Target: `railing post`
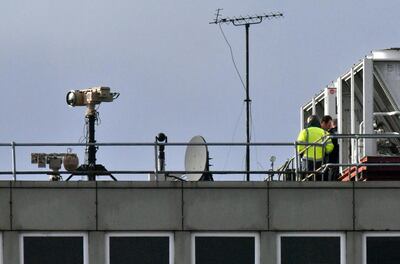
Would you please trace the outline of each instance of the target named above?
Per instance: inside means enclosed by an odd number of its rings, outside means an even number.
[[[317,147],[316,145],[312,146],[314,147],[314,151],[313,156],[314,159],[313,164],[313,168],[314,172],[313,173],[314,177],[314,181],[318,180],[317,179],[317,175],[316,168],[317,170],[316,165],[317,165],[316,162],[317,162],[316,159],[316,153]]]
[[[298,177],[299,163],[299,155],[297,145],[298,144],[296,140],[294,144],[295,148],[295,167],[296,165],[295,170],[295,179],[298,179],[299,175]],[[293,182],[293,179],[291,175],[291,179]]]
[[[17,180],[16,175],[16,147],[15,149],[16,145],[15,142],[13,142],[11,143],[12,151],[12,168],[13,180],[15,181]]]
[[[358,168],[359,160],[359,139],[357,135],[355,139],[356,141],[356,165],[357,163],[356,168],[355,182],[356,181],[358,181],[358,170],[359,166]]]
[[[154,145],[154,152],[155,168],[155,177],[157,182],[159,180],[159,176],[158,174],[159,170],[158,165],[158,157],[157,153],[158,149],[158,144],[157,140],[155,140]]]
[[[329,161],[327,157],[325,156],[327,155],[326,148],[328,144],[328,142],[330,139],[332,144],[332,139],[331,135],[329,135],[324,137],[322,153],[323,153],[322,163],[321,167],[323,172],[321,176],[322,177],[322,181],[325,181],[325,176],[327,176],[326,179],[326,181],[331,181],[329,178],[329,172],[330,168],[328,164],[329,164]]]

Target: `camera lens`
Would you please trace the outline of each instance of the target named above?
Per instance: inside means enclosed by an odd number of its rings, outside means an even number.
[[[74,91],[71,91],[67,93],[66,100],[67,104],[71,106],[75,106],[76,102],[76,95]]]
[[[165,141],[166,139],[166,135],[163,133],[159,133],[157,137],[157,140],[161,142]]]

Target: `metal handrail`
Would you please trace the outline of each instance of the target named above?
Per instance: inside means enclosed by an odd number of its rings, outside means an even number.
[[[98,143],[100,142],[92,143],[18,143],[15,142],[11,143],[0,143],[0,147],[5,146],[9,146],[9,147],[13,145],[17,147],[31,147],[46,146],[50,147],[59,146],[155,146],[159,145],[172,146],[199,146],[203,145],[208,146],[248,146],[246,145],[255,146],[294,146],[296,143],[288,142],[266,142],[244,143],[218,142],[198,143],[170,142],[166,143],[150,142],[141,143],[133,142],[118,142]]]
[[[296,179],[299,173],[308,174],[314,176],[319,173],[325,173],[328,168],[333,167],[356,167],[356,176],[355,180],[358,180],[358,167],[394,166],[395,167],[400,166],[400,163],[387,163],[389,162],[381,163],[360,163],[359,160],[358,154],[359,139],[380,139],[384,138],[391,139],[400,139],[400,134],[396,132],[391,133],[372,134],[331,134],[325,135],[321,137],[321,143],[317,144],[309,143],[305,143],[295,142],[299,145],[310,145],[301,151],[303,153],[307,151],[307,149],[313,146],[318,145],[325,147],[329,139],[335,138],[340,139],[356,139],[356,157],[357,163],[340,163],[336,164],[332,163],[324,164],[317,170],[309,171],[302,170],[300,171],[296,170]],[[301,153],[297,153],[297,147],[296,150],[296,155],[287,161],[293,162],[299,158],[298,157]]]
[[[268,146],[294,146],[296,143],[288,142],[266,142],[244,143],[232,143],[228,142],[224,143],[220,142],[198,143],[176,142],[161,143],[156,141],[157,142],[119,142],[74,143],[63,142],[57,143],[46,143],[42,142],[36,143],[17,142],[5,143],[0,143],[0,147],[11,147],[12,153],[12,171],[0,171],[0,175],[13,175],[13,180],[17,180],[17,175],[41,175],[46,174],[50,175],[55,173],[51,170],[17,170],[16,159],[16,147],[67,147],[78,146],[85,147],[89,146],[106,147],[154,147],[155,170],[115,170],[102,173],[95,171],[85,171],[85,173],[95,173],[101,176],[103,175],[116,174],[154,174],[157,176],[159,174],[185,174],[204,173],[204,171],[183,171],[177,170],[163,171],[159,171],[157,160],[157,147],[162,146],[192,146],[190,145],[199,146]],[[245,173],[271,175],[275,174],[279,171],[263,170],[256,171],[236,170],[226,170],[222,171],[209,171],[209,173],[216,174],[247,174]],[[57,175],[73,174],[78,175],[82,175],[82,171],[57,171]]]
[[[112,174],[157,174],[163,174],[168,176],[168,174],[187,174],[202,173],[205,171],[185,171],[179,170],[159,171],[157,164],[157,147],[162,146],[187,146],[194,145],[217,146],[260,146],[295,147],[295,155],[286,161],[285,164],[276,170],[222,170],[209,171],[209,173],[222,175],[231,174],[244,174],[248,173],[252,174],[265,175],[267,180],[285,180],[282,176],[290,176],[292,180],[303,180],[301,175],[323,173],[331,167],[355,167],[358,174],[358,167],[367,166],[400,166],[400,163],[360,163],[358,159],[356,163],[350,163],[334,164],[330,163],[324,164],[319,168],[313,168],[316,170],[310,171],[303,170],[299,163],[299,154],[296,148],[300,145],[304,145],[307,147],[301,152],[305,152],[310,146],[315,148],[319,146],[324,147],[330,138],[347,139],[357,139],[355,140],[366,139],[392,138],[400,139],[400,134],[394,133],[389,134],[337,134],[327,135],[322,138],[321,143],[284,142],[264,142],[244,143],[220,142],[198,143],[174,142],[163,143],[157,142],[136,142],[78,143],[20,143],[16,142],[6,143],[0,143],[0,147],[10,147],[12,156],[12,166],[10,171],[0,171],[0,175],[13,175],[13,180],[17,180],[17,175],[28,175],[51,174],[55,172],[49,170],[45,171],[41,170],[17,170],[16,155],[16,149],[19,147],[48,147],[71,146],[80,146],[85,147],[90,145],[108,147],[108,146],[127,147],[154,147],[155,166],[155,170],[119,170],[109,171],[103,175]],[[61,171],[57,172],[61,175],[75,173],[69,171]],[[82,172],[77,171],[76,174],[81,176]],[[94,171],[89,171],[86,173],[94,173]]]

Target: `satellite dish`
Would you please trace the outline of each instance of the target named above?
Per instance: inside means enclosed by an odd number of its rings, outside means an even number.
[[[206,145],[188,145],[185,155],[185,171],[195,171],[199,173],[187,173],[185,176],[188,181],[211,181],[213,180],[212,176],[209,172],[209,159],[208,150]],[[201,136],[194,136],[189,142],[189,144],[202,144],[206,143],[205,139]]]

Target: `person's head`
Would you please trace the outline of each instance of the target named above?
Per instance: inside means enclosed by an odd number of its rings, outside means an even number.
[[[332,128],[332,117],[329,115],[325,115],[321,120],[321,128],[323,128],[323,129],[328,131],[328,130]]]
[[[307,127],[320,127],[320,123],[319,119],[316,115],[312,115],[308,117],[307,120]]]

